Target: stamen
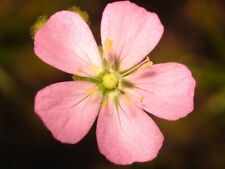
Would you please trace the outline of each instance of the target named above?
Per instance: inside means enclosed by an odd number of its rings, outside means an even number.
[[[102,83],[105,88],[110,90],[116,88],[119,82],[119,80],[118,76],[114,73],[108,73],[104,75],[102,79]]]
[[[143,103],[144,99],[143,95],[141,98],[140,96],[140,102]]]
[[[82,73],[83,72],[83,68],[82,67],[78,67],[77,70],[78,73]]]
[[[94,94],[97,90],[94,86],[93,88],[89,88],[86,90],[86,94],[90,95]]]
[[[126,94],[126,98],[128,105],[131,105],[133,101],[131,97],[132,96],[130,96]]]
[[[140,66],[138,70],[143,70],[153,65],[153,63],[154,62],[150,61],[149,57],[145,58],[147,59],[147,62]]]
[[[92,72],[97,75],[100,73],[101,73],[101,69],[100,69],[96,66],[92,64],[89,64],[89,67],[91,71]]]
[[[103,48],[103,58],[108,58],[109,55],[112,50],[113,46],[113,40],[109,38],[108,38],[104,41]]]
[[[108,103],[105,99],[105,101],[103,101],[102,106],[102,108],[107,108],[108,107]]]
[[[126,71],[122,74],[122,77],[126,76],[138,70],[139,71],[143,70],[153,65],[153,64],[152,60],[151,62],[148,56],[146,59],[137,65],[130,69]]]
[[[109,38],[107,38],[104,43],[104,47],[103,45],[104,51],[110,51],[112,47],[113,43],[113,40]]]

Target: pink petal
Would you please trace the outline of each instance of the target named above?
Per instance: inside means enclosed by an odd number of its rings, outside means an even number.
[[[189,114],[193,109],[193,101],[195,85],[195,81],[193,78],[191,73],[186,66],[176,63],[166,63],[162,64],[156,64],[151,67],[133,74],[127,79],[131,81],[136,85],[136,89],[129,90],[128,92],[135,97],[139,105],[143,108],[150,113],[154,114],[156,116],[169,120],[176,120]]]
[[[108,59],[111,60],[119,59],[121,61],[120,66],[123,71],[131,67],[140,62],[143,58],[147,56],[150,51],[154,48],[160,39],[162,35],[163,31],[163,26],[160,21],[157,15],[154,13],[146,11],[144,8],[140,7],[135,4],[128,1],[121,1],[117,2],[114,2],[107,5],[103,13],[101,25],[101,33],[102,43],[103,46],[107,39],[111,39],[113,43],[112,47],[113,53]]]
[[[101,98],[97,93],[90,95],[87,92],[94,89],[94,85],[87,82],[83,82],[75,81],[73,82],[63,82],[54,84],[47,87],[39,91],[36,96],[35,101],[35,111],[38,115],[43,121],[46,126],[52,133],[55,138],[60,141],[66,143],[76,143],[80,141],[87,133],[96,119],[100,105]]]
[[[35,54],[42,60],[52,66],[69,73],[83,76],[87,76],[94,75],[93,67],[97,67],[101,68],[101,61],[99,51],[93,36],[88,26],[79,15],[72,12],[66,11],[61,11],[51,16],[47,23],[38,30],[35,35],[34,40],[34,46]]]
[[[126,99],[124,95],[120,100],[120,104],[117,108],[112,102],[107,105],[109,106],[103,106],[98,118],[97,127],[97,136],[98,146],[101,153],[106,156],[107,159],[114,163],[119,164],[130,164],[134,162],[141,162],[148,161],[154,159],[157,155],[162,145],[163,141],[163,136],[158,128],[152,119],[144,112],[134,104],[130,103]]]

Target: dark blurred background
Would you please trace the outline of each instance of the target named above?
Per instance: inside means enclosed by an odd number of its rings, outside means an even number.
[[[106,4],[113,1],[95,0],[10,0],[0,0],[0,169],[115,169],[225,169],[225,163],[225,4],[223,0],[172,0],[168,1],[162,0],[146,0],[132,1],[158,14],[165,28],[165,32],[160,42],[150,55],[154,63],[174,61],[186,64],[192,71],[197,83],[195,99],[195,110],[187,117],[178,121],[168,121],[153,117],[165,136],[164,144],[156,160],[145,163],[140,163],[128,166],[118,166],[110,163],[98,151],[95,135],[95,125],[86,137],[79,143],[75,145],[62,144],[55,140],[33,111],[33,102],[35,94],[39,89],[56,82],[71,80],[71,76],[55,69],[42,62],[33,53],[33,41],[30,35],[30,27],[40,15],[51,15],[58,11],[63,10],[75,5],[87,11],[90,16],[90,26],[98,43],[100,44],[100,24],[102,12]]]

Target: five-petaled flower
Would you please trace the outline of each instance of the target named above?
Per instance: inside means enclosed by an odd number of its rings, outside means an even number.
[[[146,112],[148,112],[158,117],[169,120],[176,120],[189,114],[193,109],[193,101],[195,82],[189,70],[183,64],[173,63],[153,64],[147,56],[157,44],[163,33],[163,27],[158,17],[155,13],[149,12],[133,3],[126,1],[121,1],[108,4],[103,13],[101,24],[101,34],[102,50],[101,53],[88,26],[77,13],[67,11],[63,11],[55,13],[36,33],[34,39],[34,49],[37,56],[46,63],[55,67],[63,71],[74,75],[74,81],[57,83],[49,86],[39,91],[36,96],[35,101],[35,111],[56,139],[64,143],[69,143],[73,144],[79,142],[87,133],[98,116],[96,133],[98,146],[101,153],[109,160],[114,163],[121,164],[130,164],[134,162],[142,162],[154,159],[162,145],[164,139],[162,134],[156,124]]]

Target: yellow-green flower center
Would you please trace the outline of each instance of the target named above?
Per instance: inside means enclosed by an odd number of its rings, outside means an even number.
[[[108,73],[104,75],[102,79],[103,80],[102,84],[103,82],[103,86],[107,89],[111,89],[109,90],[116,88],[119,82],[119,80],[118,76],[114,73]]]

